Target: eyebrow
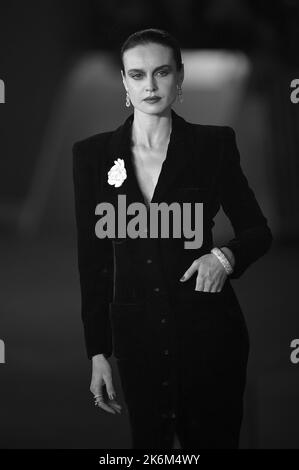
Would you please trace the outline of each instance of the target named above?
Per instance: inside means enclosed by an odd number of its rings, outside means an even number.
[[[164,65],[159,66],[154,69],[154,72],[162,68],[168,67],[166,68],[171,68],[171,65],[167,64],[162,64]],[[129,69],[127,73],[134,72],[142,72],[145,70],[141,69],[133,68],[135,69]]]

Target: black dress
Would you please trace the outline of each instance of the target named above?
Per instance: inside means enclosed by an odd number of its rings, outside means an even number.
[[[133,448],[156,449],[172,448],[175,430],[183,448],[204,449],[237,448],[243,413],[243,396],[246,383],[246,371],[249,349],[248,331],[243,313],[230,281],[239,278],[248,267],[268,250],[272,241],[271,231],[242,170],[233,128],[225,126],[211,126],[189,123],[172,111],[172,130],[166,158],[163,164],[151,203],[203,203],[203,243],[199,249],[185,249],[185,234],[173,239],[170,226],[169,238],[150,238],[146,232],[143,238],[120,238],[116,232],[113,239],[98,239],[95,229],[99,217],[95,212],[96,205],[103,201],[111,203],[117,213],[119,195],[125,195],[127,206],[134,202],[144,202],[132,164],[131,141],[132,114],[114,131],[95,135],[74,144],[73,170],[78,244],[78,261],[82,300],[82,314],[88,359],[99,353],[115,356],[131,423]],[[235,258],[234,272],[227,278],[221,293],[195,291],[196,274],[183,284],[178,280],[195,259],[209,252],[214,245],[212,233],[213,220],[221,205],[229,219],[235,234],[234,238],[223,244],[233,251]],[[123,159],[128,176],[119,188],[108,184],[107,174],[117,158]]]

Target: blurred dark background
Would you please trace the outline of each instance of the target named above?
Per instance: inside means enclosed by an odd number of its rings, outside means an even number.
[[[118,57],[119,48],[128,35],[143,28],[156,27],[168,30],[180,41],[185,67],[184,104],[175,106],[175,111],[189,121],[232,126],[236,132],[242,167],[268,220],[275,239],[272,249],[233,284],[245,314],[251,338],[251,345],[241,446],[245,448],[299,448],[297,432],[299,380],[299,366],[290,362],[290,341],[299,337],[296,293],[298,260],[299,106],[290,101],[290,82],[299,76],[299,57],[296,49],[299,39],[299,3],[295,0],[277,0],[270,3],[256,0],[158,0],[99,1],[91,0],[24,2],[14,0],[1,4],[0,51],[0,78],[5,84],[5,103],[0,105],[0,255],[1,263],[0,338],[5,341],[6,363],[0,365],[0,447],[8,448],[129,448],[130,433],[126,411],[121,415],[108,415],[95,410],[89,389],[91,366],[85,355],[81,322],[71,166],[71,147],[75,141],[95,133],[117,128],[132,110],[125,107],[125,94],[121,80]],[[231,227],[221,211],[217,216],[214,239],[220,243],[232,235]],[[118,373],[112,360],[116,385],[121,395]]]

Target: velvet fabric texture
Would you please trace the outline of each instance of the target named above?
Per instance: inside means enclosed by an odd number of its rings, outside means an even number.
[[[114,131],[97,134],[75,143],[73,147],[73,172],[81,298],[81,311],[88,359],[99,353],[116,358],[131,425],[133,448],[171,448],[176,429],[183,448],[198,449],[237,448],[243,413],[243,396],[246,383],[246,372],[249,350],[249,336],[243,313],[230,280],[239,278],[249,266],[269,250],[272,240],[272,234],[266,219],[242,170],[234,130],[227,126],[213,126],[190,123],[172,110],[172,130],[167,152],[151,202],[160,203],[203,203],[203,243],[199,249],[185,249],[185,234],[178,238],[158,238],[143,238],[118,237],[101,239],[96,236],[95,227],[100,217],[94,213],[99,202],[110,202],[117,213],[118,195],[126,195],[127,206],[133,202],[145,203],[134,169],[131,147],[132,114]],[[215,293],[195,291],[196,274],[182,284],[179,279],[195,259],[209,252],[213,246],[213,220],[221,206],[231,222],[235,237],[222,245],[231,249],[235,257],[234,271],[226,280],[221,292]],[[108,172],[118,158],[123,159],[128,176],[118,188],[108,184]]]

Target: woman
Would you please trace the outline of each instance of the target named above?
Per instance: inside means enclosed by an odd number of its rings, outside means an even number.
[[[74,144],[73,170],[78,241],[78,255],[82,300],[82,314],[88,358],[92,360],[92,378],[90,388],[99,407],[110,413],[120,412],[108,359],[113,352],[116,359],[131,425],[133,448],[171,448],[176,434],[182,448],[210,449],[215,448],[238,448],[249,347],[248,331],[240,306],[229,280],[239,278],[248,267],[269,249],[272,239],[271,231],[242,170],[233,128],[225,126],[211,126],[188,123],[170,108],[177,96],[181,99],[184,71],[179,47],[175,39],[164,31],[149,28],[131,35],[121,47],[122,77],[126,93],[126,106],[133,105],[134,111],[117,130],[95,135]],[[221,204],[234,229],[235,237],[220,248],[213,245],[212,228]],[[152,236],[151,209],[163,204],[162,221],[169,229],[167,236]],[[178,227],[178,218],[166,219],[172,203],[176,203],[185,226],[183,235],[173,236]],[[199,244],[187,247],[186,242],[193,226],[202,231]],[[137,208],[143,207],[137,224],[133,224],[133,216]]]

